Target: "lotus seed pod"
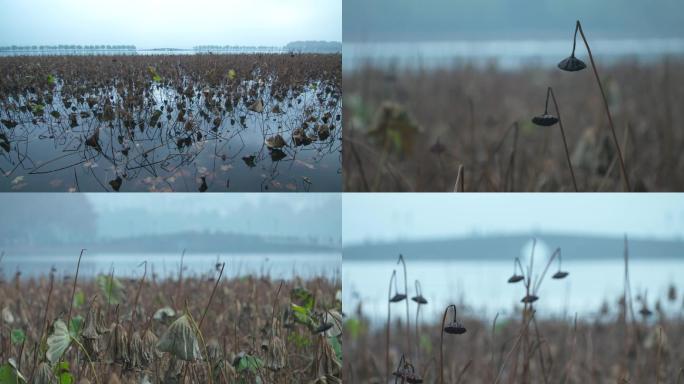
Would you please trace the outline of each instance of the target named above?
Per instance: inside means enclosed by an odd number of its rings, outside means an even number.
[[[542,126],[551,126],[555,125],[558,121],[558,118],[552,115],[548,114],[544,114],[537,116],[533,117],[532,122],[537,125]]]
[[[559,62],[558,67],[562,70],[571,72],[578,71],[582,70],[582,69],[586,68],[586,64],[581,60],[577,59],[574,55],[570,55],[572,56],[566,58]]]
[[[183,315],[171,324],[158,342],[157,347],[160,351],[169,353],[182,360],[191,361],[202,358],[196,334],[187,315]]]
[[[390,300],[390,302],[395,303],[403,301],[405,298],[406,300],[406,295],[404,294],[396,293]]]

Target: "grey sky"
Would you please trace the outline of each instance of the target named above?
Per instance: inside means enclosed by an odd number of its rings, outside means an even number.
[[[102,237],[125,237],[137,234],[159,234],[189,231],[229,232],[247,234],[286,236],[304,238],[316,238],[338,242],[341,238],[341,194],[314,193],[310,194],[259,194],[255,193],[233,194],[207,194],[189,193],[157,194],[137,193],[113,194],[87,193],[86,195],[98,217],[98,228]]]
[[[0,45],[105,44],[134,44],[141,48],[165,47],[188,48],[199,44],[238,45],[283,45],[291,41],[302,40],[327,40],[342,41],[342,0],[125,0],[0,0]]]
[[[684,196],[680,194],[551,194],[410,194],[343,194],[343,243],[347,245],[367,240],[388,240],[402,238],[433,238],[453,235],[523,233],[532,231],[562,233],[608,235],[621,236],[625,233],[632,237],[684,238]]]

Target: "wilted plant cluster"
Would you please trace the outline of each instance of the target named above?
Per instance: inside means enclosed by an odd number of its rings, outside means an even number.
[[[0,383],[282,383],[340,383],[342,358],[340,283],[336,279],[322,278],[275,280],[266,275],[223,279],[225,264],[217,264],[212,273],[163,279],[145,272],[138,279],[117,277],[114,271],[92,278],[79,278],[78,274],[58,276],[54,270],[38,278],[24,279],[19,271],[11,281],[0,281],[0,305],[2,312],[0,335]]]
[[[538,302],[560,300],[543,293],[542,284],[550,277],[550,283],[572,277],[572,272],[563,269],[560,248],[543,258],[540,269],[535,267],[535,246],[525,264],[514,258],[513,273],[507,281],[491,281],[502,289],[512,289],[519,293],[520,299],[512,315],[496,315],[492,321],[478,314],[478,308],[486,307],[486,303],[469,303],[466,296],[456,305],[449,305],[440,318],[431,318],[415,324],[414,336],[409,334],[408,318],[391,319],[383,327],[371,322],[364,312],[363,301],[345,321],[345,352],[347,356],[345,381],[352,383],[562,383],[684,383],[684,332],[684,295],[672,284],[664,297],[649,298],[646,291],[633,295],[630,284],[628,247],[625,239],[625,273],[624,294],[613,302],[607,302],[590,317],[561,318],[538,312]],[[396,272],[390,280],[390,309],[406,300],[407,293],[395,284]],[[430,301],[424,297],[415,303]]]
[[[481,67],[468,65],[433,69],[420,68],[408,69],[395,65],[380,68],[369,63],[344,75],[346,128],[344,160],[345,189],[351,191],[677,191],[684,187],[684,169],[676,150],[684,141],[684,134],[676,127],[683,114],[675,107],[684,101],[683,88],[676,86],[684,80],[684,66],[680,57],[670,57],[642,62],[627,58],[612,62],[596,60],[581,25],[578,20],[569,57],[557,57],[557,65],[541,65],[534,63],[516,69],[499,69],[496,64]]]
[[[408,285],[408,274],[404,255],[399,255],[397,265],[402,265],[403,287],[400,288],[396,270],[392,272],[389,282],[387,316],[387,321],[384,331],[384,371],[378,364],[376,346],[367,345],[364,341],[360,349],[354,348],[356,356],[349,360],[346,379],[352,382],[369,382],[422,383],[434,373],[434,358],[430,358],[431,351],[425,351],[423,347],[424,333],[433,332],[420,326],[421,319],[420,315],[421,307],[429,304],[429,300],[423,295],[421,283],[416,279],[414,283],[415,291],[409,300]],[[461,335],[466,333],[466,329],[458,319],[456,306],[452,304],[445,309],[441,325],[439,329],[440,341],[439,357],[436,376],[440,378],[440,383],[445,382],[443,377],[444,355],[444,335]],[[406,314],[405,323],[395,323],[396,332],[392,332],[393,324],[391,315],[393,306],[405,303]],[[351,334],[351,342],[356,343],[359,331],[357,327],[349,328],[350,324],[359,325],[356,319],[352,318],[346,325]],[[410,306],[415,306],[415,329],[411,331],[410,320]],[[368,371],[365,362],[366,356],[371,359],[372,372]],[[446,344],[452,344],[449,340]],[[362,370],[361,374],[356,370]],[[359,317],[363,315],[356,313]]]
[[[3,189],[112,190],[159,190],[212,191],[277,189],[288,190],[307,190],[318,181],[306,173],[330,157],[333,165],[326,163],[330,173],[338,172],[341,130],[341,55],[287,54],[251,54],[229,55],[198,54],[170,56],[33,56],[0,58],[0,168],[6,181],[0,185]],[[231,176],[237,172],[249,175],[249,185],[240,185],[246,176]],[[332,189],[331,185],[321,185],[321,189]]]

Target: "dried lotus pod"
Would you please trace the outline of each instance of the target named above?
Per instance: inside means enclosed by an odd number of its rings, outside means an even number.
[[[532,122],[537,125],[542,126],[552,126],[556,124],[559,120],[558,118],[550,114],[545,113],[545,114],[533,117]]]
[[[581,60],[576,58],[574,54],[564,59],[558,63],[558,67],[562,70],[571,72],[578,71],[582,70],[586,68],[586,64]]]

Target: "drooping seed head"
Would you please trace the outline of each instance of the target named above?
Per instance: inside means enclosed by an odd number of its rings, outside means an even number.
[[[645,306],[644,306],[640,309],[639,313],[644,317],[648,317],[652,315],[652,311]]]
[[[445,326],[444,328],[444,332],[450,334],[458,335],[466,333],[466,329],[460,322],[454,321]]]
[[[508,283],[512,283],[511,284],[519,282],[523,280],[524,278],[524,276],[515,274],[508,279]]]
[[[523,303],[532,303],[538,300],[539,298],[539,297],[533,294],[529,294],[531,295],[527,295],[520,301]]]
[[[427,299],[425,299],[422,295],[418,295],[413,297],[410,299],[420,305],[424,305],[428,303]]]
[[[390,302],[395,303],[400,302],[406,299],[407,296],[405,294],[397,293],[390,299]]]
[[[421,376],[417,373],[413,372],[409,373],[405,376],[407,382],[411,384],[418,384],[423,383],[423,380]]]
[[[551,277],[554,279],[563,279],[569,275],[569,273],[564,271],[558,271]]]
[[[586,64],[582,60],[578,59],[573,55],[571,55],[558,63],[558,67],[562,70],[572,72],[579,71],[586,68]]]
[[[542,114],[544,115],[540,115],[533,117],[532,122],[537,125],[546,127],[555,125],[558,121],[558,118],[552,115],[548,114]]]

